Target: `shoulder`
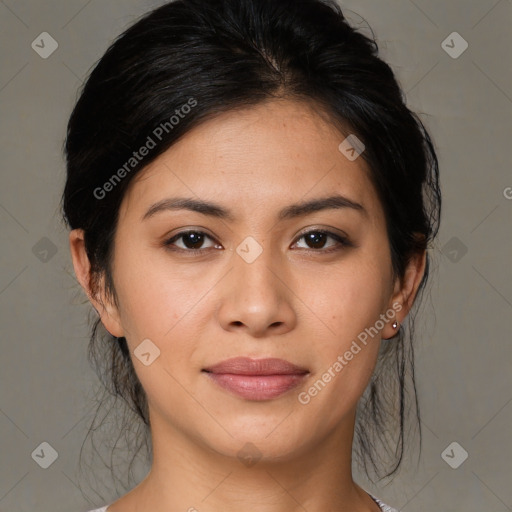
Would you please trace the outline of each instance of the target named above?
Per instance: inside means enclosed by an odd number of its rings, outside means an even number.
[[[379,506],[383,512],[400,512],[394,508],[391,507],[382,502],[381,500],[374,496],[370,494],[370,495],[372,498]]]

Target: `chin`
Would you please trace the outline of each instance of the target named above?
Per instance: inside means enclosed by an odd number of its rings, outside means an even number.
[[[300,452],[306,449],[304,435],[293,435],[290,431],[290,425],[282,421],[285,415],[275,422],[262,421],[255,425],[254,420],[249,429],[243,424],[236,426],[224,423],[223,425],[229,434],[224,431],[222,437],[208,438],[204,439],[211,449],[221,455],[232,458],[238,458],[241,462],[255,460],[265,461],[290,460]],[[306,444],[310,444],[312,440],[306,440]]]

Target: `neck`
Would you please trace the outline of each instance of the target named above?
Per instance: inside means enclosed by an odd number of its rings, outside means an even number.
[[[134,489],[110,508],[108,512],[149,510],[153,512],[168,511],[206,512],[250,510],[256,512],[312,512],[329,510],[339,512],[377,512],[379,508],[366,492],[353,481],[351,467],[352,438],[355,414],[340,427],[334,430],[320,444],[296,447],[288,453],[283,453],[267,439],[259,442],[246,444],[236,443],[238,448],[232,453],[219,453],[196,438],[192,439],[163,421],[151,421],[153,453],[153,461],[151,470],[143,481]]]

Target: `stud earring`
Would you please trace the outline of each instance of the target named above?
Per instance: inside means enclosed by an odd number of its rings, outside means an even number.
[[[395,329],[398,329],[396,328],[400,325],[399,324],[396,320],[392,323],[392,327]]]

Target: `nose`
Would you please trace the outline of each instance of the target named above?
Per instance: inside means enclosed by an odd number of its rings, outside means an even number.
[[[263,337],[273,335],[284,334],[294,328],[297,320],[292,301],[294,296],[287,279],[287,272],[271,254],[271,250],[265,249],[254,262],[249,263],[234,252],[232,259],[233,268],[222,282],[220,293],[221,295],[220,306],[217,310],[218,320],[224,330],[234,332],[244,332],[254,337]]]

